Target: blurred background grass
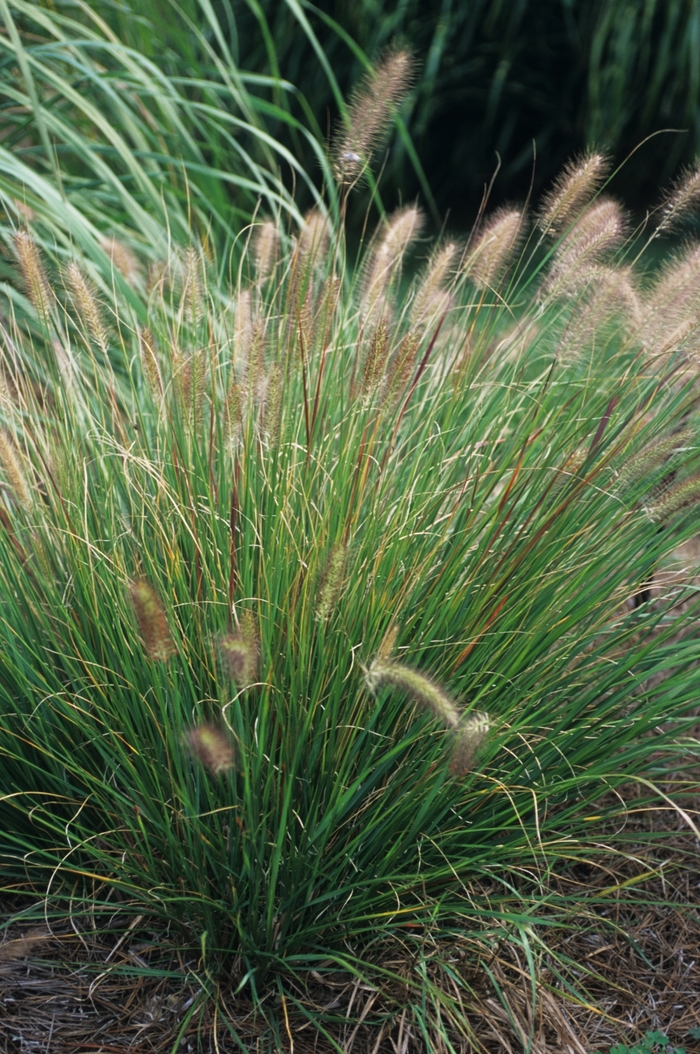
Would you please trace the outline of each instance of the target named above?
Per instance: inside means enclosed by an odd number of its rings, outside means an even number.
[[[338,114],[338,89],[346,96],[367,63],[392,41],[412,46],[420,64],[416,85],[402,112],[415,154],[407,137],[397,136],[387,157],[381,184],[387,206],[433,192],[435,221],[449,213],[449,226],[468,228],[500,159],[490,204],[536,196],[560,170],[567,156],[590,145],[612,152],[618,164],[651,135],[616,179],[614,190],[638,211],[655,198],[659,184],[672,178],[700,150],[700,3],[696,0],[327,0],[319,5],[300,0],[183,0],[179,6],[167,0],[92,0],[88,7],[101,13],[122,36],[173,74],[201,71],[201,49],[188,23],[198,27],[216,50],[221,47],[212,28],[216,19],[242,69],[284,78],[298,89],[293,98],[267,89],[270,100],[292,108],[302,121],[309,111],[330,130]],[[268,130],[290,145],[296,134],[287,122],[272,122]],[[310,151],[296,136],[295,150]]]

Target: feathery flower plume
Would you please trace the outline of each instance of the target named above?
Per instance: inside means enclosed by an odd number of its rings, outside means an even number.
[[[3,429],[0,433],[0,458],[5,474],[17,501],[26,509],[30,509],[32,505],[32,497],[25,477],[20,454],[10,433]]]
[[[193,391],[192,358],[190,353],[183,352],[179,347],[173,347],[172,352],[172,390],[176,403],[185,416],[189,417],[193,404]]]
[[[448,727],[457,729],[459,725],[459,713],[453,702],[439,686],[429,678],[415,670],[397,662],[386,659],[377,658],[365,673],[365,680],[368,687],[373,692],[385,684],[403,691],[416,703],[429,710]]]
[[[278,442],[280,429],[282,405],[283,378],[281,369],[278,364],[273,364],[268,371],[265,383],[265,392],[263,408],[263,429],[267,436],[270,449],[276,448]]]
[[[383,377],[386,366],[388,342],[388,326],[385,318],[381,318],[371,336],[363,367],[363,372],[360,387],[361,396],[366,397],[372,394]]]
[[[663,524],[672,516],[687,508],[700,504],[700,479],[696,477],[679,483],[668,488],[656,503],[648,507],[648,513],[651,519],[655,522]]]
[[[175,654],[176,649],[171,636],[163,606],[153,586],[145,580],[135,580],[130,584],[129,592],[146,653],[151,660],[165,662]]]
[[[111,238],[101,241],[101,247],[109,258],[113,266],[131,286],[138,284],[141,277],[141,273],[138,261],[132,250],[122,242],[115,238]]]
[[[599,344],[607,329],[613,327],[624,335],[637,331],[643,315],[641,301],[636,288],[634,270],[629,267],[609,267],[594,265],[590,267],[583,266],[580,271],[572,270],[568,277],[564,276],[556,291],[560,295],[566,293],[576,296],[576,307],[559,348],[559,359],[565,362],[574,360],[595,342]]]
[[[20,230],[14,234],[15,247],[28,295],[42,323],[47,324],[49,317],[50,309],[55,299],[42,263],[39,252],[30,234],[26,231]]]
[[[375,322],[383,312],[385,294],[389,283],[394,274],[399,270],[404,256],[411,243],[419,236],[424,220],[421,210],[416,206],[408,206],[397,210],[386,220],[383,230],[384,232],[370,257],[365,276],[363,291],[363,304],[365,317],[368,322]]]
[[[686,169],[681,175],[667,195],[662,208],[662,216],[657,228],[657,232],[670,229],[689,212],[700,206],[700,164],[694,168]]]
[[[469,251],[462,269],[464,275],[470,277],[478,288],[492,287],[501,277],[507,265],[516,251],[523,230],[523,214],[519,210],[504,208],[497,210],[487,221]]]
[[[315,617],[320,622],[326,622],[335,608],[342,592],[347,551],[347,545],[343,543],[332,546],[321,580],[315,610]]]
[[[399,623],[392,621],[384,635],[376,655],[375,660],[383,661],[390,659],[396,645],[399,631]]]
[[[73,301],[77,313],[83,325],[105,356],[108,354],[108,342],[107,335],[102,318],[99,304],[85,276],[80,267],[74,260],[67,265],[66,274],[70,287]]]
[[[367,72],[351,99],[348,114],[337,133],[331,150],[335,177],[341,183],[347,185],[354,184],[364,172],[369,164],[373,153],[383,139],[394,111],[409,90],[414,74],[414,62],[410,52],[404,49],[393,49],[386,52],[373,70]]]
[[[218,640],[218,651],[222,666],[227,676],[233,679],[239,688],[244,689],[256,683],[259,677],[260,643],[254,615],[251,611],[245,611],[242,616],[236,633],[223,635]]]
[[[215,776],[219,775],[231,769],[235,762],[235,751],[229,738],[218,726],[211,724],[201,724],[190,730],[184,737],[185,744],[191,754]]]
[[[146,286],[146,291],[149,295],[157,290],[163,296],[166,285],[172,282],[172,265],[170,261],[162,260],[151,261],[148,266]]]
[[[600,188],[609,170],[609,159],[600,153],[592,152],[570,160],[557,178],[553,187],[544,197],[537,220],[537,225],[543,233],[561,234],[572,224],[584,207],[588,205]]]
[[[461,723],[455,734],[455,739],[449,769],[452,775],[458,777],[464,775],[473,769],[475,759],[487,736],[492,727],[490,716],[484,712],[477,711],[468,715]]]
[[[646,443],[642,450],[627,461],[617,474],[618,489],[624,489],[647,477],[661,466],[665,466],[672,460],[674,455],[696,442],[696,433],[691,429],[684,429],[676,433],[658,438]]]
[[[143,371],[152,394],[157,399],[163,396],[163,387],[159,364],[152,332],[149,328],[144,328],[139,335],[139,342],[141,359]]]
[[[456,257],[457,247],[455,243],[448,243],[433,252],[423,279],[417,291],[411,313],[411,324],[418,328],[428,320],[444,313],[450,302],[450,295],[444,288],[444,283],[448,279]]]
[[[202,259],[193,246],[189,246],[185,252],[184,265],[184,277],[180,307],[181,315],[188,325],[196,327],[202,319],[204,312],[204,305],[201,279]]]
[[[15,198],[11,200],[11,204],[18,216],[27,224],[34,223],[37,217],[34,210],[22,200]]]
[[[304,225],[299,235],[298,246],[299,253],[304,260],[315,267],[322,267],[325,262],[330,241],[331,231],[329,220],[318,208],[313,208],[307,212],[304,218]]]
[[[545,292],[555,294],[567,291],[571,283],[582,270],[588,268],[621,243],[626,233],[626,220],[620,205],[612,199],[603,198],[588,208],[557,247],[549,274],[543,288]]]
[[[253,335],[254,318],[251,290],[247,288],[240,291],[235,300],[235,309],[233,339],[233,362],[247,362],[248,355]]]
[[[386,393],[389,398],[397,398],[404,390],[412,374],[417,352],[420,342],[418,335],[409,331],[402,339],[389,364],[387,371]]]
[[[256,321],[253,326],[246,367],[245,380],[247,395],[257,403],[262,397],[264,385],[264,365],[266,346],[266,336],[263,325],[260,321]]]
[[[253,242],[253,254],[255,265],[255,271],[258,284],[263,285],[271,273],[275,265],[279,250],[279,234],[275,223],[270,220],[265,220],[256,227]]]
[[[700,324],[700,244],[692,243],[687,246],[666,265],[644,299],[644,316],[639,335],[642,342],[655,358],[665,358],[687,341]]]

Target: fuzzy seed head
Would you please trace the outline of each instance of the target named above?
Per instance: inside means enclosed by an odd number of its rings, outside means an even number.
[[[453,702],[439,686],[429,678],[415,670],[398,662],[377,658],[366,672],[365,677],[368,688],[373,692],[386,685],[396,688],[404,692],[417,704],[430,711],[446,726],[455,729],[459,727],[459,712]]]
[[[15,198],[11,200],[12,206],[16,213],[25,224],[30,224],[36,221],[36,214],[34,210],[22,200]]]
[[[239,689],[245,689],[258,682],[259,678],[260,646],[259,636],[253,613],[247,610],[242,616],[236,633],[223,635],[218,640],[218,650],[221,663],[225,675],[233,679]]]
[[[298,243],[299,253],[305,262],[314,267],[322,267],[325,263],[330,242],[331,230],[328,218],[319,209],[315,208],[307,212],[304,218],[304,225],[300,234]]]
[[[38,250],[30,234],[26,231],[17,231],[14,236],[15,247],[28,295],[42,323],[47,324],[49,317],[50,311],[55,299],[51,288]]]
[[[115,238],[102,240],[101,247],[109,258],[113,267],[119,272],[129,285],[133,286],[138,284],[141,278],[141,273],[138,261],[132,250],[122,242]]]
[[[251,289],[246,288],[240,291],[235,301],[235,308],[233,342],[233,361],[246,363],[253,335],[254,319]]]
[[[256,229],[253,241],[253,253],[255,265],[255,271],[258,284],[263,285],[270,275],[276,263],[279,251],[279,236],[277,228],[273,221],[267,220],[259,224]]]
[[[417,206],[408,206],[395,211],[385,223],[382,235],[370,257],[365,275],[363,302],[367,322],[376,321],[381,313],[387,288],[393,276],[399,272],[403,258],[410,245],[419,235],[424,222],[424,216]]]
[[[263,425],[264,431],[267,436],[270,449],[275,449],[278,443],[280,430],[282,406],[283,382],[282,370],[278,364],[273,364],[268,371],[265,383],[265,392],[263,408]]]
[[[163,385],[153,335],[150,329],[144,328],[139,335],[140,354],[143,371],[152,394],[154,398],[159,399],[163,394]]]
[[[691,429],[684,429],[671,435],[663,436],[646,443],[642,450],[630,458],[620,470],[617,477],[618,489],[625,490],[639,481],[643,480],[660,468],[668,466],[678,452],[696,443],[696,433]]]
[[[84,327],[104,354],[108,354],[108,340],[101,314],[100,306],[94,293],[80,267],[75,261],[71,261],[66,270],[66,276],[69,284],[76,313]]]
[[[28,511],[32,505],[32,497],[27,483],[21,456],[12,436],[8,430],[0,430],[0,460],[7,480],[11,488],[15,498]]]
[[[381,662],[390,659],[395,648],[398,637],[399,629],[399,624],[392,620],[381,642],[377,653],[376,660]]]
[[[523,213],[515,209],[504,208],[496,211],[486,223],[468,253],[463,268],[463,273],[470,278],[478,288],[489,288],[499,281],[508,264],[516,252],[522,234],[523,224]]]
[[[599,153],[592,152],[583,155],[568,162],[549,193],[544,197],[537,221],[537,225],[542,232],[558,236],[567,230],[593,198],[600,188],[609,170],[609,159]]]
[[[700,243],[690,243],[663,268],[659,276],[643,300],[643,318],[639,333],[641,341],[655,359],[664,359],[690,341],[700,325]]]
[[[235,761],[235,751],[229,738],[218,726],[211,724],[201,724],[190,730],[185,737],[185,744],[191,754],[215,776],[219,776],[233,768]]]
[[[186,249],[184,260],[184,277],[180,308],[181,316],[189,326],[194,327],[198,326],[204,314],[204,304],[202,286],[202,277],[203,263],[201,255],[191,246]]]
[[[637,332],[643,315],[643,311],[632,268],[594,265],[589,267],[582,266],[580,271],[571,271],[568,279],[563,279],[557,290],[559,295],[571,295],[576,306],[559,348],[559,361],[570,362],[579,357],[581,352],[601,340],[606,330],[614,329],[622,337]]]
[[[686,509],[700,505],[700,478],[696,477],[671,486],[667,489],[656,503],[648,507],[648,513],[653,522],[665,525],[670,518]]]
[[[371,337],[365,358],[360,389],[361,397],[368,397],[374,392],[384,375],[387,362],[387,353],[389,332],[386,319],[382,318],[376,327]]]
[[[320,622],[326,622],[336,607],[343,589],[345,568],[347,552],[347,547],[343,542],[332,547],[323,574],[318,592],[318,598],[315,610],[315,617]]]
[[[696,164],[695,168],[685,169],[668,194],[662,208],[661,219],[657,230],[668,230],[674,227],[689,213],[695,210],[700,204],[700,165]]]
[[[352,96],[347,117],[336,134],[332,149],[333,169],[338,182],[347,186],[356,183],[368,166],[374,151],[382,141],[394,111],[407,93],[414,76],[414,61],[409,51],[402,49],[387,51],[374,70],[368,72]]]
[[[455,732],[454,743],[449,768],[450,773],[456,777],[462,776],[473,769],[476,757],[492,727],[492,722],[487,713],[477,711],[470,714],[462,721]]]
[[[163,606],[154,587],[146,580],[136,580],[131,583],[129,590],[132,603],[146,653],[152,661],[166,662],[174,655],[176,650],[171,636]]]
[[[420,345],[420,337],[414,332],[409,331],[402,339],[391,360],[387,372],[387,379],[386,390],[389,398],[398,398],[405,389],[413,371],[415,364],[417,351]]]
[[[449,277],[454,264],[457,251],[456,243],[448,243],[434,252],[429,263],[423,280],[417,291],[411,314],[411,324],[416,327],[423,325],[432,319],[441,315],[448,308],[450,301],[450,297],[444,286]]]
[[[603,198],[588,208],[557,248],[545,286],[546,292],[557,295],[567,290],[581,272],[597,262],[613,249],[617,248],[624,238],[627,228],[626,219],[620,205],[611,199]]]

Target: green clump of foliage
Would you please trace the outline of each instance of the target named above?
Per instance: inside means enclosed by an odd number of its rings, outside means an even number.
[[[652,1054],[660,1048],[666,1054],[686,1054],[686,1047],[677,1047],[670,1045],[667,1036],[659,1031],[648,1031],[640,1042],[630,1046],[623,1044],[615,1044],[610,1047],[610,1054]],[[691,1034],[700,1030],[691,1030]]]
[[[35,893],[38,911],[92,921],[145,919],[199,954],[197,977],[206,996],[221,982],[252,993],[256,1014],[274,1029],[281,1019],[269,992],[323,1029],[335,1023],[332,1007],[316,1007],[309,987],[341,972],[382,987],[410,1018],[420,1047],[470,1049],[474,1032],[461,1007],[471,980],[452,953],[462,940],[515,934],[532,960],[536,924],[550,909],[547,874],[590,849],[591,824],[625,811],[602,796],[636,779],[649,805],[659,800],[654,780],[681,786],[700,681],[693,580],[664,585],[652,604],[643,594],[663,558],[691,535],[700,488],[696,415],[700,252],[690,244],[655,280],[644,283],[631,263],[643,245],[617,203],[600,194],[607,160],[595,153],[573,161],[534,216],[512,207],[482,218],[468,242],[441,240],[408,283],[404,274],[425,220],[417,204],[382,218],[356,260],[348,258],[344,224],[349,199],[364,179],[407,81],[407,55],[394,49],[359,88],[324,166],[333,189],[303,216],[267,169],[256,221],[237,230],[206,216],[206,160],[189,163],[193,211],[170,164],[130,145],[117,126],[139,110],[139,94],[110,97],[119,114],[111,134],[123,160],[111,168],[77,131],[88,115],[62,79],[67,120],[45,126],[74,142],[57,192],[46,153],[37,169],[3,149],[5,311],[2,322],[0,569],[0,857],[6,889]],[[665,199],[658,229],[669,228],[695,204],[694,173]],[[173,102],[172,118],[195,119],[190,98]],[[91,164],[100,178],[79,192],[79,173]],[[160,198],[149,197],[148,180],[168,172]],[[104,230],[114,200],[118,223]]]

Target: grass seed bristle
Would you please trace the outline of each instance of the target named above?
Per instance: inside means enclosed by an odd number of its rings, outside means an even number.
[[[98,346],[104,355],[108,355],[108,337],[103,321],[99,303],[82,270],[76,262],[71,261],[66,269],[66,274],[70,287],[75,309],[84,328]]]
[[[234,680],[239,689],[246,689],[259,681],[260,645],[258,629],[252,612],[246,611],[242,615],[237,632],[223,635],[218,638],[218,650],[223,670],[227,676]]]
[[[168,625],[164,608],[156,591],[150,583],[144,580],[135,580],[130,584],[129,591],[138,626],[146,653],[151,661],[166,662],[177,652]]]
[[[414,75],[414,63],[411,53],[404,49],[394,49],[386,52],[374,69],[367,72],[352,98],[347,115],[335,137],[332,149],[333,165],[335,177],[341,184],[351,185],[357,182],[369,164],[373,153],[384,136],[394,111],[407,93]]]
[[[661,231],[672,229],[691,212],[695,211],[700,205],[700,165],[684,170],[666,197],[661,212],[661,219],[656,230]]]
[[[13,437],[8,431],[3,429],[0,433],[0,460],[7,479],[15,498],[25,509],[29,510],[33,503],[31,492],[27,483],[24,467],[22,463],[22,459]]]
[[[516,251],[522,234],[523,224],[523,215],[519,210],[503,208],[496,211],[492,217],[486,222],[467,255],[462,268],[462,273],[470,278],[478,288],[490,288],[499,280]]]
[[[598,192],[610,168],[610,161],[605,155],[592,151],[568,162],[552,188],[544,198],[537,217],[537,225],[543,233],[551,234],[557,236],[566,231]]]
[[[469,714],[460,724],[455,733],[449,769],[451,775],[458,777],[465,775],[474,768],[474,762],[492,727],[492,723],[488,714],[476,711]]]
[[[263,285],[271,274],[276,264],[279,252],[279,234],[275,223],[270,220],[265,220],[256,227],[253,242],[253,253],[256,277],[258,284]]]
[[[333,546],[329,554],[318,591],[318,597],[315,609],[315,617],[320,622],[327,622],[337,605],[343,589],[345,569],[347,554],[347,546],[344,542]]]
[[[459,726],[460,715],[458,710],[447,694],[434,681],[412,668],[388,659],[377,658],[368,669],[365,677],[368,687],[372,692],[383,686],[390,686],[405,692],[415,703],[430,711],[448,727],[455,729]]]
[[[578,281],[582,271],[590,275],[589,267],[600,261],[623,241],[627,228],[626,218],[620,205],[612,199],[603,198],[588,208],[557,247],[549,274],[544,286],[544,292],[555,295],[565,292]]]
[[[410,245],[419,235],[424,222],[423,212],[416,206],[407,206],[394,212],[386,221],[379,239],[371,255],[367,265],[363,287],[363,306],[366,322],[376,324],[380,315],[384,312],[386,295],[390,282],[399,271],[404,257]]]
[[[184,738],[185,744],[191,754],[207,769],[216,777],[232,769],[235,763],[236,757],[233,745],[226,733],[220,728],[215,725],[206,723],[196,726],[189,731]]]
[[[55,302],[55,298],[47,277],[38,248],[28,231],[20,230],[15,233],[14,238],[16,252],[24,280],[28,296],[34,307],[43,325],[48,325],[51,309]]]
[[[133,251],[121,241],[115,238],[102,240],[101,247],[108,257],[112,265],[122,276],[129,285],[136,286],[141,282],[141,270],[138,259]]]
[[[160,368],[153,335],[150,329],[144,328],[139,335],[139,343],[142,367],[146,379],[152,394],[157,400],[163,396],[163,386]]]

